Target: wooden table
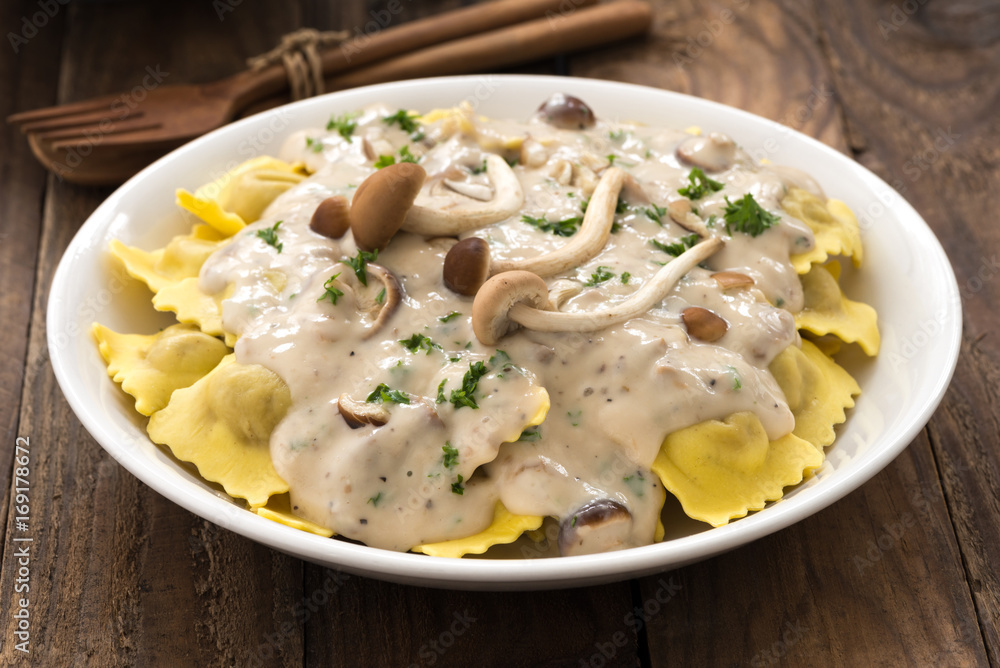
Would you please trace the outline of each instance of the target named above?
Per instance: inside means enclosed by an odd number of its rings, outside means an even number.
[[[953,384],[929,425],[900,457],[866,485],[836,505],[788,529],[718,558],[664,574],[612,585],[542,593],[467,593],[407,587],[338,573],[290,558],[201,520],[139,483],[92,440],[66,405],[47,362],[44,311],[54,267],[75,231],[111,189],[72,186],[44,172],[13,128],[0,128],[0,299],[4,324],[0,361],[0,484],[11,488],[16,437],[30,438],[33,549],[30,564],[30,656],[16,650],[15,590],[19,567],[9,493],[0,502],[7,532],[0,546],[0,664],[117,666],[370,665],[683,665],[1000,665],[1000,454],[1000,338],[990,330],[1000,324],[998,268],[1000,193],[1000,15],[996,2],[744,0],[658,2],[650,38],[517,69],[634,82],[718,100],[788,124],[852,156],[900,190],[934,228],[954,263],[966,312],[962,353]],[[130,89],[142,81],[146,66],[161,67],[170,83],[212,80],[239,69],[246,57],[268,50],[280,35],[301,26],[362,28],[385,3],[325,2],[254,3],[237,1],[96,3],[20,0],[0,3],[0,25],[23,38],[0,47],[0,114]],[[393,24],[455,6],[456,2],[401,2]],[[674,595],[663,605],[650,603],[666,589]]]

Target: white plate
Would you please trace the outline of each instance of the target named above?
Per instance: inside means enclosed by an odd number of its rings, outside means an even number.
[[[719,554],[793,524],[838,500],[875,475],[905,448],[929,419],[947,387],[956,364],[961,332],[960,302],[955,277],[940,244],[921,217],[886,183],[839,152],[781,125],[723,105],[674,93],[617,83],[571,78],[488,75],[413,81],[367,87],[299,102],[237,122],[181,147],[132,178],[99,207],[76,235],[56,271],[48,307],[48,342],[54,371],[70,405],[86,428],[117,461],[158,492],[200,516],[261,543],[313,562],[355,573],[406,583],[466,589],[542,589],[604,582],[666,570]],[[754,156],[807,170],[831,196],[843,200],[859,215],[865,246],[865,265],[847,278],[846,293],[877,308],[882,336],[882,353],[874,360],[847,360],[864,391],[817,476],[762,511],[723,527],[680,536],[659,544],[614,553],[555,559],[447,559],[396,553],[298,532],[245,511],[186,471],[149,440],[131,402],[109,378],[88,328],[95,319],[118,331],[150,333],[171,319],[152,310],[147,289],[126,278],[107,253],[107,244],[113,238],[148,249],[162,245],[174,234],[186,232],[191,224],[174,205],[175,188],[194,189],[254,155],[276,154],[282,140],[298,128],[324,125],[329,116],[377,102],[424,111],[469,100],[481,113],[498,118],[526,119],[544,99],[557,90],[573,94],[589,103],[598,116],[682,128],[693,125],[728,133]]]

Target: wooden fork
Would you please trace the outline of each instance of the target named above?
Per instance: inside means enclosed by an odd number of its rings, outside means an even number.
[[[118,184],[169,150],[229,122],[242,110],[253,103],[283,91],[288,85],[282,66],[273,65],[257,71],[246,71],[213,83],[201,85],[161,85],[156,81],[130,93],[105,96],[85,101],[14,114],[6,119],[27,134],[31,149],[40,162],[69,182],[93,185]],[[567,0],[500,0],[492,3],[468,7],[381,31],[373,35],[361,35],[321,54],[325,75],[343,72],[437,44],[547,16],[562,19]],[[597,0],[573,0],[574,9],[592,4]],[[469,71],[475,71],[475,63],[469,63]]]

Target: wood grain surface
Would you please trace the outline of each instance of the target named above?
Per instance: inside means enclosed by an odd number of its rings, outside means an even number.
[[[712,666],[833,665],[1000,666],[1000,336],[999,229],[995,221],[1000,202],[1000,7],[995,0],[934,1],[656,0],[650,37],[518,68],[519,72],[559,73],[638,83],[714,99],[782,122],[849,154],[895,187],[932,226],[956,267],[965,311],[962,353],[952,386],[929,425],[900,457],[866,485],[832,507],[779,533],[703,563],[629,582],[554,592],[512,593],[451,592],[385,583],[318,567],[259,545],[190,514],[137,481],[93,441],[68,408],[48,365],[44,311],[54,268],[75,231],[111,190],[72,186],[44,173],[12,127],[0,127],[0,302],[6,330],[0,340],[0,484],[11,490],[16,437],[31,439],[30,655],[16,650],[17,535],[9,493],[0,502],[5,531],[0,553],[0,665],[53,666]],[[54,16],[38,19],[39,0],[0,2],[0,21],[9,42],[0,48],[0,115],[133,88],[149,66],[163,69],[170,83],[208,81],[231,73],[299,26],[362,31],[386,2],[283,2],[52,2]],[[469,3],[399,2],[394,24]]]

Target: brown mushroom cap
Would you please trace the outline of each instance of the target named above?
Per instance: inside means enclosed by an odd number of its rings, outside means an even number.
[[[628,547],[633,520],[630,511],[619,502],[611,499],[598,499],[588,503],[561,521],[558,537],[558,543],[561,556],[570,556],[609,551]]]
[[[594,126],[596,121],[595,115],[590,107],[580,99],[563,93],[555,93],[539,107],[538,112],[542,119],[549,124],[562,129],[583,130]]]
[[[415,163],[398,163],[378,170],[363,181],[356,190],[350,209],[350,226],[357,246],[366,251],[383,250],[402,225],[426,178],[426,171]]]
[[[448,252],[445,258],[443,266],[443,279],[446,286],[454,292],[468,296],[474,296],[490,275],[491,261],[488,243],[483,239],[476,237],[470,237],[456,243]]]
[[[548,310],[550,306],[547,287],[545,281],[535,274],[525,271],[509,271],[494,276],[485,282],[477,293],[473,304],[472,321],[473,329],[479,341],[486,345],[494,345],[508,333],[520,326],[509,318],[509,312],[514,305],[519,304],[542,310]]]
[[[331,239],[340,239],[350,227],[349,206],[347,198],[341,195],[325,198],[318,206],[311,218],[309,226],[312,231]]]

